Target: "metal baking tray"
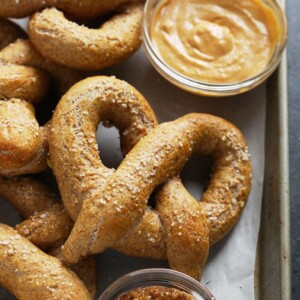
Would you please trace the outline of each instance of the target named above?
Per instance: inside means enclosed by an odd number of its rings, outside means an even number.
[[[288,154],[288,118],[287,77],[287,60],[285,54],[279,68],[267,82],[266,134],[265,141],[265,163],[264,186],[261,218],[260,235],[257,250],[255,274],[255,300],[291,300],[290,236],[289,193],[289,177]],[[286,0],[281,0],[282,3],[285,7]]]
[[[287,76],[287,58],[285,53],[278,69],[267,82],[267,95],[266,128],[265,149],[266,153],[265,160],[265,172],[260,233],[257,254],[255,276],[255,300],[287,300],[291,299],[291,272],[290,239],[290,213],[289,190],[288,136],[288,111]],[[281,3],[285,6],[286,0]]]

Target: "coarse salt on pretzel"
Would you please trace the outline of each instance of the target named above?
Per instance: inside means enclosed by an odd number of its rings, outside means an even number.
[[[26,17],[30,15],[35,12],[47,7],[55,7],[73,16],[81,18],[92,18],[97,17],[106,13],[110,12],[115,9],[121,4],[129,1],[127,0],[85,0],[33,0],[16,0],[12,2],[11,0],[0,0],[0,17],[11,18],[21,18]]]
[[[20,300],[36,299],[71,300],[90,300],[91,298],[88,291],[80,279],[57,258],[47,255],[20,235],[10,227],[0,223],[0,284],[12,292]]]
[[[47,140],[48,134],[48,125],[40,128],[35,116],[33,106],[27,102],[19,99],[11,99],[9,100],[0,100],[0,174],[5,175],[10,175],[39,172],[47,167],[47,162],[48,144]]]
[[[0,91],[1,99],[9,99],[10,97],[19,98],[32,102],[38,102],[41,97],[45,95],[45,91],[40,91],[40,89],[47,91],[48,83],[43,85],[38,81],[46,83],[51,77],[59,94],[63,94],[75,83],[81,79],[81,75],[77,72],[51,62],[44,58],[33,46],[30,40],[18,39],[0,51],[0,61],[1,87],[3,86]],[[14,90],[13,94],[9,94],[6,90],[13,89],[14,86]],[[33,97],[29,94],[40,94],[40,97]],[[8,72],[8,78],[3,77]],[[29,92],[21,92],[26,89]],[[11,67],[12,71],[8,71]],[[50,78],[45,79],[46,76]],[[6,80],[8,82],[4,85]]]
[[[211,242],[217,241],[229,231],[239,218],[250,190],[251,167],[246,143],[240,131],[231,124],[222,119],[210,115],[198,114],[190,114],[171,122],[162,124],[139,142],[125,158],[116,172],[110,177],[102,188],[87,197],[73,229],[64,247],[64,256],[71,261],[76,261],[90,253],[98,253],[111,246],[125,235],[132,226],[141,219],[146,208],[147,201],[154,188],[180,172],[186,161],[193,153],[201,155],[210,155],[214,161],[214,168],[211,180],[202,200],[203,204],[198,205],[198,209],[188,211],[187,218],[185,216],[185,208],[177,210],[170,197],[172,189],[167,190],[166,194],[169,204],[164,206],[164,222],[173,217],[174,233],[178,236],[176,241],[171,243],[172,247],[177,243],[173,250],[173,264],[178,258],[180,267],[186,267],[180,263],[181,258],[178,254],[180,241],[184,251],[189,248],[182,245],[196,247],[202,243],[203,250]],[[201,213],[207,215],[207,221],[213,220],[211,224],[202,220],[198,225],[204,235],[198,237],[196,228],[190,227],[190,235],[187,239],[179,241],[185,229],[180,220],[184,221],[188,224],[195,218],[199,217]],[[172,223],[167,226],[172,230]]]
[[[50,79],[49,74],[51,74],[58,84],[60,92],[63,92],[71,86],[74,82],[78,81],[80,77],[78,73],[56,65],[46,60],[36,51],[28,40],[21,40],[19,39],[2,49],[0,53],[0,159],[0,174],[8,176],[22,174],[39,172],[47,167],[47,162],[48,144],[47,140],[48,132],[48,125],[40,127],[36,119],[33,106],[26,101],[35,102],[40,101],[45,95],[48,89]],[[21,29],[15,30],[15,25],[6,20],[6,26],[0,29],[1,34],[6,33],[7,28],[12,30],[12,37],[10,41],[22,34]]]
[[[82,205],[83,195],[89,195],[96,185],[102,185],[115,170],[105,167],[99,159],[98,148],[95,133],[100,122],[107,121],[113,124],[120,130],[121,146],[123,153],[127,153],[138,141],[155,127],[157,123],[154,113],[146,100],[137,90],[125,82],[112,77],[98,76],[83,80],[76,84],[64,95],[56,108],[52,119],[49,140],[52,146],[50,161],[56,176],[65,207],[72,219],[76,220]],[[69,186],[72,186],[74,193],[69,194]],[[64,138],[60,138],[63,134]]]
[[[116,14],[102,25],[99,29],[90,29],[84,26],[79,25],[66,19],[63,13],[54,8],[48,9],[35,13],[31,18],[28,27],[28,32],[31,40],[35,47],[41,52],[43,56],[57,63],[71,68],[83,70],[98,70],[121,62],[127,58],[137,50],[141,44],[141,26],[143,10],[143,3],[136,2],[122,6]]]
[[[40,248],[44,249],[48,248],[47,253],[58,258],[63,261],[61,250],[61,246],[70,233],[73,223],[62,205],[58,203],[59,199],[48,186],[37,180],[30,177],[18,177],[9,178],[0,178],[0,196],[9,201],[24,218],[29,218],[15,227],[18,233]],[[74,265],[67,264],[78,276],[84,283],[93,299],[96,293],[96,267],[94,257],[89,257]]]
[[[227,233],[237,220],[247,199],[250,187],[250,164],[246,144],[242,135],[236,127],[222,119],[206,115],[196,115],[187,123],[196,127],[179,126],[187,137],[181,142],[179,136],[173,142],[172,135],[167,139],[155,135],[153,145],[161,146],[166,151],[162,166],[159,159],[163,159],[156,153],[151,151],[135,161],[131,151],[127,156],[115,174],[106,171],[98,156],[95,134],[98,123],[104,118],[111,120],[111,113],[102,109],[128,96],[129,101],[115,111],[115,117],[123,117],[119,120],[113,120],[117,128],[127,111],[134,109],[131,105],[136,99],[123,91],[129,87],[114,78],[96,77],[87,79],[75,85],[61,100],[52,119],[52,131],[50,135],[50,158],[66,207],[77,206],[73,214],[75,220],[83,200],[86,213],[80,213],[84,220],[84,228],[79,229],[82,219],[77,224],[64,248],[64,254],[68,260],[74,262],[89,253],[99,252],[110,246],[128,254],[147,257],[162,258],[167,257],[171,266],[198,279],[201,272],[208,253],[208,247]],[[183,146],[188,142],[193,150],[200,154],[210,154],[205,152],[205,147],[210,145],[216,162],[214,167],[221,167],[216,170],[209,189],[203,196],[203,201],[198,204],[183,187],[179,179],[175,178],[163,186],[157,197],[157,211],[150,208],[145,209],[149,193],[158,184],[177,174],[191,153],[191,149]],[[148,167],[158,168],[161,178],[145,181],[140,174],[148,174],[143,170]],[[228,178],[234,191],[234,195],[228,191],[221,175],[226,173],[222,168],[230,171]],[[193,143],[190,134],[199,132],[199,136],[203,136],[200,142],[202,149],[198,149]],[[100,251],[97,238],[98,229],[109,232],[109,236],[102,234],[103,244]],[[131,170],[138,182],[129,186],[121,184],[128,179]],[[123,167],[128,160],[135,164],[135,169],[129,168],[129,174]],[[171,162],[169,156],[172,148],[176,157]],[[96,222],[100,219],[106,225],[98,228]],[[121,139],[127,138],[127,131],[121,133]],[[144,138],[133,151],[145,143]],[[228,168],[221,165],[228,159]],[[209,195],[216,193],[216,199],[211,199]],[[233,173],[232,166],[236,164],[237,171]],[[216,156],[218,151],[222,154],[219,160]],[[175,135],[176,127],[169,130]],[[146,146],[151,149],[152,140]],[[187,157],[178,149],[186,151]],[[212,132],[213,136],[209,137],[207,132]],[[153,161],[149,167],[147,160]],[[204,142],[206,136],[208,144]],[[125,200],[129,203],[120,203]]]

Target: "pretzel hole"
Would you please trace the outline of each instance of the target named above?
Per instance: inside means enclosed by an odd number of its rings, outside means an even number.
[[[193,156],[187,163],[183,169],[180,175],[184,185],[191,195],[197,200],[202,198],[202,196],[206,189],[210,180],[212,171],[211,164],[209,157],[205,157]]]
[[[64,13],[64,17],[68,20],[76,23],[81,26],[84,26],[90,29],[99,29],[103,24],[111,19],[116,13],[117,12],[112,12],[105,15],[97,17],[98,18],[88,19],[82,19],[76,18],[68,14]]]
[[[0,195],[0,204],[1,208],[0,213],[0,223],[6,224],[11,226],[15,226],[15,225],[20,223],[22,220],[20,216],[14,208],[12,204],[7,201],[5,201]]]
[[[113,168],[117,169],[123,158],[120,148],[120,136],[119,131],[116,127],[112,126],[108,127],[103,125],[103,122],[101,122],[98,127],[96,135],[100,158],[104,165],[109,168]]]

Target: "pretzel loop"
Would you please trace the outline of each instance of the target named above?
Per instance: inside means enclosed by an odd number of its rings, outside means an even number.
[[[36,51],[28,40],[16,39],[19,37],[24,37],[25,33],[16,25],[8,21],[0,20],[0,24],[4,25],[0,30],[0,35],[11,32],[7,40],[2,44],[3,48],[0,53],[0,152],[0,174],[8,176],[22,174],[39,172],[47,167],[47,162],[48,144],[47,140],[48,132],[48,125],[39,127],[34,114],[34,108],[28,101],[35,103],[44,98],[48,89],[50,80],[49,73],[58,81],[60,92],[63,92],[75,82],[79,80],[79,75],[74,71],[70,71],[47,61]]]
[[[142,3],[135,2],[124,6],[118,9],[114,16],[103,24],[97,29],[91,29],[77,24],[66,19],[62,12],[54,8],[44,10],[36,13],[31,17],[28,28],[28,32],[31,40],[35,47],[41,52],[43,56],[59,64],[72,68],[82,70],[98,70],[121,62],[127,58],[137,50],[141,44],[141,27],[143,8]]]
[[[115,117],[124,116],[125,112],[133,109],[131,93],[123,92],[130,87],[112,78],[94,77],[83,81],[72,87],[59,103],[52,120],[52,130],[50,136],[50,158],[60,189],[66,207],[77,206],[72,215],[74,221],[80,212],[72,232],[64,247],[64,256],[71,262],[75,262],[88,254],[101,252],[108,247],[112,247],[132,255],[160,258],[168,257],[171,266],[199,278],[206,259],[209,245],[214,243],[230,230],[239,217],[249,193],[251,170],[247,147],[241,132],[231,124],[220,118],[202,114],[191,114],[172,122],[161,125],[138,143],[125,158],[115,173],[107,175],[97,153],[95,137],[96,127],[105,112],[109,121],[113,116],[110,111],[105,110],[106,105],[128,97],[129,101],[116,110]],[[201,155],[210,155],[214,161],[214,176],[199,205],[186,191],[179,179],[175,178],[164,185],[158,194],[156,211],[147,207],[147,199],[156,186],[177,175],[187,160],[193,153]],[[120,138],[126,137],[128,133],[123,131]]]

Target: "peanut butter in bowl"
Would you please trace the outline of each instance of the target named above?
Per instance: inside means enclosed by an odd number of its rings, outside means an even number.
[[[249,78],[257,74],[266,66],[273,54],[277,36],[280,32],[276,18],[271,9],[260,0],[241,0],[237,1],[227,0],[167,0],[161,2],[153,17],[151,32],[151,37],[155,48],[160,57],[171,67],[178,72],[190,78],[213,83],[235,82]]]

